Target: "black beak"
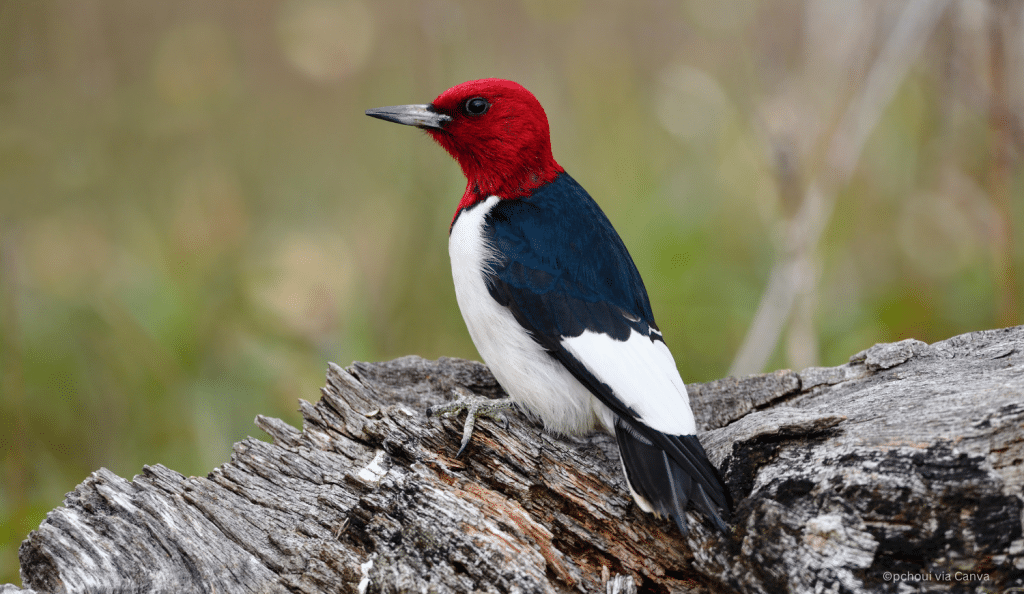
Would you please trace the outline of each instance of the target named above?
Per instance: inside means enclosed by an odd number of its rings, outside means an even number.
[[[436,111],[432,104],[424,105],[405,105],[374,108],[366,110],[366,115],[388,121],[417,127],[441,130],[444,124],[452,119],[451,117]]]

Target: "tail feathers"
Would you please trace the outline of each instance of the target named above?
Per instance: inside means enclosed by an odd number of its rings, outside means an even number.
[[[706,453],[695,436],[675,436],[658,433],[648,428],[642,433],[631,423],[620,418],[615,422],[615,432],[627,480],[635,496],[642,499],[638,504],[661,517],[671,517],[684,535],[688,532],[685,511],[689,503],[711,520],[720,531],[727,534],[730,528],[723,517],[728,518],[731,510],[731,498],[718,472],[707,459]]]

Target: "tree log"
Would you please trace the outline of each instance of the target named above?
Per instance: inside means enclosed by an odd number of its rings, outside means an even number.
[[[412,356],[384,363],[330,366],[319,403],[301,402],[302,432],[272,418],[257,417],[256,424],[273,438],[273,444],[250,438],[236,444],[231,460],[205,477],[187,477],[157,464],[128,482],[103,468],[91,475],[21,544],[20,557],[23,587],[40,592],[602,592],[1024,592],[1022,520],[1024,481],[1024,327],[970,333],[930,345],[914,340],[873,346],[841,366],[727,379],[688,386],[704,446],[722,472],[736,502],[731,535],[723,536],[692,513],[685,538],[670,523],[641,512],[627,495],[613,438],[598,432],[580,439],[552,436],[521,412],[511,412],[509,428],[483,420],[463,458],[455,458],[463,419],[427,419],[424,409],[450,399],[455,386],[496,398],[502,391],[483,364],[455,359],[426,360]]]

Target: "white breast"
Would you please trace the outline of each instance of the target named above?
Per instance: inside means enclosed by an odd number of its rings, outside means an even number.
[[[482,233],[486,214],[499,202],[499,198],[493,196],[460,213],[450,233],[449,247],[456,297],[471,337],[481,356],[499,382],[512,399],[538,416],[549,430],[561,433],[577,434],[590,430],[599,422],[612,432],[613,414],[602,404],[556,360],[543,350],[518,323],[507,309],[499,305],[490,295],[485,285],[484,268],[492,259],[495,250],[485,243]]]

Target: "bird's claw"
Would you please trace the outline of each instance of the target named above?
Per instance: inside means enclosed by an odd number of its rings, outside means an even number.
[[[476,396],[461,386],[454,389],[458,397],[454,400],[441,405],[429,407],[426,412],[428,417],[447,416],[460,413],[464,409],[467,413],[467,418],[463,428],[463,435],[456,458],[461,456],[470,442],[477,418],[482,417],[487,417],[501,424],[502,428],[508,430],[509,422],[502,409],[510,408],[512,403],[510,398],[492,399]]]

